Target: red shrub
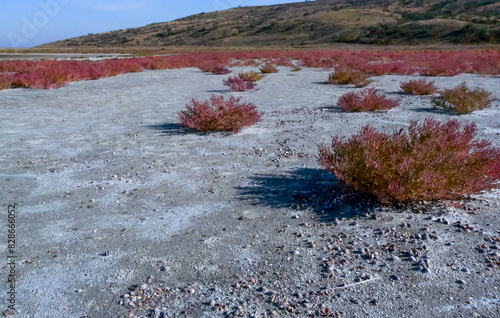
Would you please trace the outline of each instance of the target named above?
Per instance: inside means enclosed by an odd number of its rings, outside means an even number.
[[[412,120],[407,133],[401,129],[389,134],[377,132],[370,124],[366,126],[349,140],[343,141],[337,137],[333,138],[331,149],[323,145],[319,146],[320,163],[353,189],[374,195],[382,202],[451,199],[457,199],[466,194],[476,194],[499,186],[500,172],[500,148],[490,148],[490,142],[483,140],[474,140],[477,128],[475,124],[468,124],[461,131],[459,121],[453,120],[443,124],[431,118],[427,118],[421,125]]]
[[[238,77],[234,76],[235,77],[229,77],[228,79],[224,80],[223,79],[223,84],[227,86],[234,92],[241,92],[248,91],[254,89],[255,89],[256,84],[254,82],[247,80],[246,79],[242,77]]]
[[[214,67],[211,72],[214,74],[219,75],[223,75],[231,73],[231,70],[223,66],[216,66],[218,67]]]
[[[263,67],[259,69],[261,72],[265,74],[270,73],[278,73],[279,71],[274,65],[270,63],[266,63]]]
[[[0,90],[4,89],[8,89],[11,88],[13,80],[14,75],[12,74],[4,73],[0,73]]]
[[[231,131],[235,133],[239,132],[242,128],[253,125],[261,120],[261,113],[256,109],[256,105],[252,103],[240,103],[241,97],[237,98],[232,96],[227,100],[222,96],[211,95],[210,100],[201,102],[193,98],[190,104],[186,105],[187,110],[178,112],[180,120],[180,124],[188,127],[202,131]]]
[[[68,82],[76,80],[78,76],[66,70],[54,68],[54,69],[47,68],[36,70],[30,73],[19,73],[14,76],[12,85],[15,86],[29,88],[42,88],[46,89],[55,88],[59,88],[65,86]]]
[[[494,100],[491,96],[491,93],[479,88],[471,90],[467,87],[465,83],[464,83],[453,89],[445,89],[440,92],[441,96],[432,100],[435,106],[444,108],[450,110],[452,110],[460,114],[467,114],[477,110],[481,110],[487,108],[489,108]]]
[[[378,95],[378,90],[373,88],[369,88],[358,92],[360,93],[354,92],[347,93],[339,98],[338,105],[342,110],[347,111],[368,111],[387,110],[391,109],[395,107],[399,104],[399,100],[388,99],[383,95]]]
[[[403,90],[405,93],[415,95],[429,95],[433,94],[437,91],[437,87],[434,85],[434,81],[428,82],[424,79],[421,79],[417,80],[413,80],[406,82],[402,82],[400,86]]]

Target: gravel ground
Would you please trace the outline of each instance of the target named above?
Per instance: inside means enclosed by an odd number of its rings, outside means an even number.
[[[305,68],[297,73],[282,67],[280,73],[266,75],[255,92],[231,93],[221,83],[226,76],[209,75],[196,69],[149,71],[94,81],[76,82],[57,90],[16,89],[0,91],[2,134],[0,141],[0,201],[5,212],[0,225],[7,237],[7,205],[16,203],[16,307],[18,317],[430,317],[500,317],[500,205],[499,190],[468,198],[464,210],[425,202],[413,206],[385,207],[345,190],[334,177],[317,163],[317,144],[329,143],[334,135],[348,137],[368,123],[383,131],[408,126],[409,121],[432,117],[441,120],[455,119],[478,123],[479,137],[489,139],[499,147],[500,78],[471,75],[432,78],[440,88],[452,88],[465,81],[470,87],[482,87],[498,98],[490,109],[460,116],[432,109],[431,97],[401,95],[399,84],[416,76],[380,76],[370,85],[402,100],[399,108],[379,113],[344,113],[335,105],[338,98],[355,87],[324,84],[329,71]],[[199,134],[178,125],[176,113],[192,98],[206,99],[213,94],[243,96],[244,101],[254,102],[264,114],[261,122],[236,134]],[[0,301],[1,311],[9,317],[5,294]],[[2,266],[2,280],[7,281],[10,266]],[[2,249],[3,259],[7,264],[7,249]],[[234,73],[253,68],[232,68]]]

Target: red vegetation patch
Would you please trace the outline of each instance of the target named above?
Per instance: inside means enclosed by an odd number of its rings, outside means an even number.
[[[441,123],[428,117],[421,125],[412,120],[407,132],[401,129],[389,134],[378,132],[370,125],[365,126],[362,131],[346,141],[342,141],[338,136],[333,138],[331,148],[319,146],[320,162],[326,169],[332,172],[350,188],[374,195],[382,202],[432,200],[448,199],[453,200],[458,199],[467,194],[474,194],[497,187],[500,176],[500,149],[490,147],[490,142],[485,140],[474,140],[477,128],[475,124],[468,124],[461,130],[459,121],[453,120],[446,123]]]
[[[187,110],[178,112],[180,120],[180,124],[191,128],[206,132],[209,131],[231,131],[235,133],[239,132],[242,128],[253,125],[261,120],[261,113],[257,110],[257,106],[254,103],[240,102],[241,97],[237,98],[231,95],[227,100],[222,96],[212,95],[209,101],[205,101],[201,102],[193,98],[190,103],[186,105]]]
[[[477,110],[481,110],[487,108],[489,108],[494,100],[491,96],[491,93],[479,88],[472,90],[467,87],[465,83],[464,83],[453,89],[445,89],[440,92],[440,96],[434,99],[433,102],[435,106],[454,111],[460,114],[467,114]]]
[[[429,95],[433,94],[437,91],[437,87],[434,85],[434,81],[428,82],[424,79],[421,79],[417,80],[413,80],[406,82],[402,82],[400,85],[401,88],[405,93],[415,95]]]
[[[355,112],[358,111],[382,111],[391,109],[399,105],[399,100],[394,100],[386,98],[383,94],[378,95],[379,91],[373,88],[369,88],[358,92],[353,92],[347,93],[339,98],[338,105],[342,110]]]
[[[256,84],[253,82],[245,79],[241,77],[237,77],[236,76],[232,77],[227,78],[229,79],[223,80],[223,84],[227,86],[234,92],[242,92],[251,90],[255,89]]]
[[[211,72],[214,74],[219,75],[223,75],[231,73],[231,70],[223,66],[217,66],[213,68]]]
[[[465,72],[470,72],[485,75],[500,75],[500,50],[469,50],[464,51],[343,51],[291,52],[250,51],[242,52],[200,52],[182,53],[163,56],[154,56],[135,58],[110,59],[97,62],[68,60],[14,61],[0,61],[0,73],[11,73],[28,74],[44,69],[58,69],[69,74],[55,76],[59,78],[54,82],[50,79],[42,80],[31,76],[21,76],[18,83],[23,87],[32,83],[38,88],[51,88],[60,87],[66,84],[59,81],[66,76],[71,81],[95,79],[123,74],[130,72],[139,72],[145,69],[157,70],[162,69],[178,69],[192,67],[198,67],[204,71],[212,71],[215,66],[226,67],[230,65],[257,66],[264,60],[268,61],[270,70],[273,63],[293,67],[315,67],[328,69],[346,66],[353,70],[375,75],[392,74],[404,75],[418,73],[425,75],[435,75],[450,76]],[[50,73],[40,72],[35,77]]]

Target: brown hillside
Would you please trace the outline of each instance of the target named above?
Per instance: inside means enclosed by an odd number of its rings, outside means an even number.
[[[296,3],[267,6],[241,7],[217,12],[202,13],[169,22],[152,24],[142,27],[89,35],[60,41],[40,46],[44,48],[65,47],[132,47],[136,46],[149,47],[176,46],[237,47],[247,46],[258,47],[270,46],[280,47],[292,47],[343,42],[352,43],[375,44],[469,43],[500,43],[500,0],[318,0]]]

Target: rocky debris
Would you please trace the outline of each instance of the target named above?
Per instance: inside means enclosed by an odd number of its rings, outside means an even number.
[[[349,317],[356,306],[384,307],[392,300],[379,294],[387,286],[411,292],[417,282],[438,278],[443,280],[453,272],[471,276],[458,277],[451,281],[461,288],[466,288],[475,274],[486,269],[474,260],[457,258],[454,263],[443,263],[439,254],[444,247],[454,250],[456,246],[445,241],[451,227],[462,229],[463,221],[447,222],[445,215],[451,214],[443,207],[432,215],[401,211],[385,207],[376,212],[348,218],[337,218],[329,222],[323,222],[307,211],[299,218],[292,217],[283,220],[275,230],[282,238],[283,245],[276,244],[276,249],[259,262],[251,262],[245,272],[237,274],[226,283],[215,281],[194,281],[182,284],[169,284],[168,275],[156,280],[149,278],[144,282],[131,287],[129,292],[122,296],[119,303],[126,307],[132,317],[327,317]],[[477,250],[488,267],[498,267],[499,255],[499,237],[484,236],[485,243],[469,249]],[[238,218],[240,222],[257,222],[247,219]],[[465,236],[468,231],[459,231]],[[308,221],[300,223],[304,218]]]

